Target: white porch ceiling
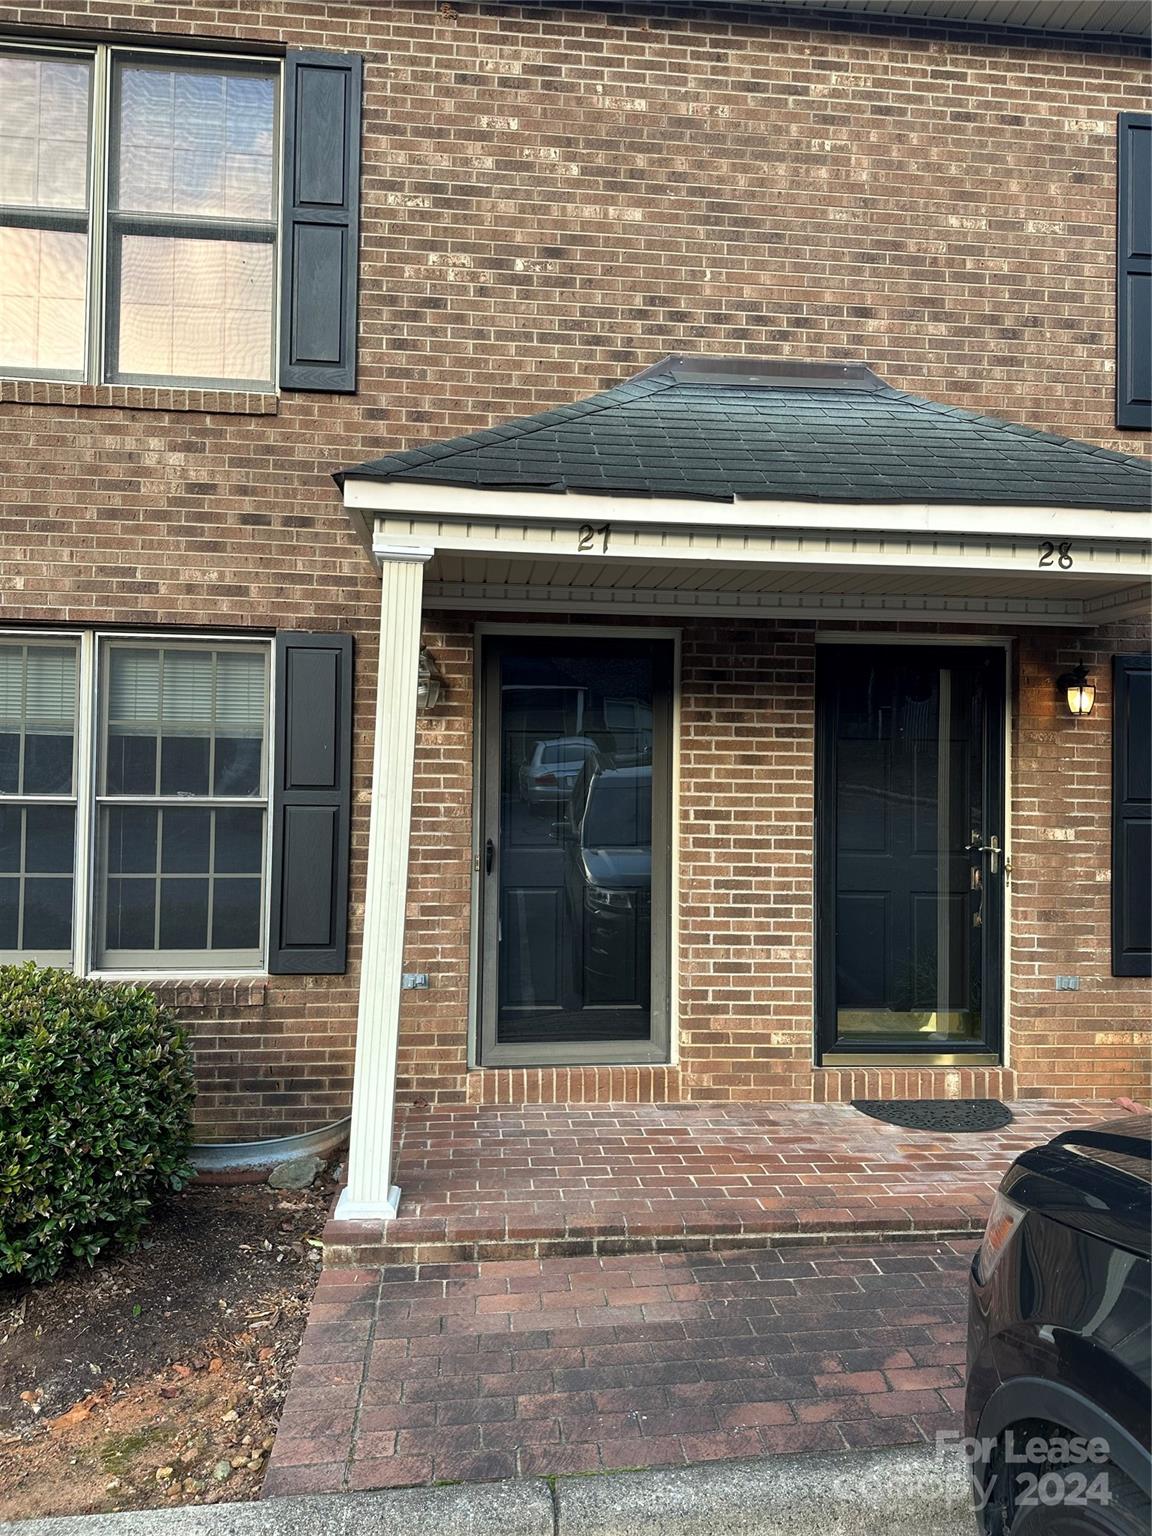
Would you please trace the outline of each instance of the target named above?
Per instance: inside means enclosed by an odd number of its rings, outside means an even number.
[[[938,596],[947,595],[972,598],[1005,597],[1051,599],[1054,585],[1045,575],[997,577],[980,572],[967,576],[949,573],[900,573],[845,569],[822,571],[769,567],[711,569],[694,565],[659,566],[619,563],[608,566],[596,562],[487,559],[437,552],[426,570],[426,584],[482,583],[501,586],[549,587],[559,593],[576,589],[607,593],[638,589],[659,592],[734,593],[852,593]],[[1100,598],[1131,585],[1131,581],[1083,578],[1076,582],[1076,599]]]
[[[883,618],[973,624],[1010,624],[1088,627],[1149,610],[1149,587],[1131,577],[1081,577],[1056,589],[1040,576],[948,572],[793,568],[783,565],[714,569],[686,564],[672,566],[574,560],[515,559],[437,551],[425,569],[424,604],[429,608],[508,612],[659,615],[683,619],[717,617],[839,619]]]
[[[426,558],[423,587],[425,606],[477,610],[779,618],[880,617],[980,623],[1039,624],[1089,627],[1150,611],[1152,552],[1148,516],[1085,509],[887,508],[796,506],[782,524],[783,504],[732,509],[744,522],[700,521],[701,506],[638,498],[521,497],[419,486],[402,488],[413,501],[443,500],[452,510],[375,508],[372,547],[378,559]],[[345,489],[351,505],[391,500],[400,488],[353,481]],[[604,522],[581,522],[588,500]]]

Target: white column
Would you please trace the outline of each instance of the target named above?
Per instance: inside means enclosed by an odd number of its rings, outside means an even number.
[[[400,1192],[392,1182],[393,1124],[410,832],[423,570],[432,549],[398,547],[375,551],[382,568],[382,600],[364,925],[347,1185],[334,1212],[338,1220],[376,1220],[396,1215]]]

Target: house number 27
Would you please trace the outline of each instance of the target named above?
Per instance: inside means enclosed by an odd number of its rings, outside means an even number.
[[[1039,557],[1038,566],[1043,567],[1049,567],[1055,564],[1061,569],[1070,569],[1074,563],[1071,551],[1071,541],[1064,541],[1057,544],[1050,541],[1044,541],[1039,544]]]
[[[581,525],[578,531],[578,551],[592,550],[599,547],[600,551],[606,553],[609,546],[610,530],[610,525],[606,524],[598,526],[587,524]]]

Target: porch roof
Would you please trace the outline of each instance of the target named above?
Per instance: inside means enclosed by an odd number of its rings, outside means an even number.
[[[500,490],[687,499],[728,503],[748,500],[1094,508],[1145,512],[1152,501],[1152,463],[893,389],[863,364],[673,356],[620,384],[576,403],[442,442],[424,443],[343,471],[335,478]]]

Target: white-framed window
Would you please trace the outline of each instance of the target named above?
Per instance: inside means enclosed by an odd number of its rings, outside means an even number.
[[[277,62],[102,45],[87,47],[24,46],[0,42],[0,374],[15,377],[212,388],[271,389],[275,378],[280,70]]]
[[[87,633],[74,636],[29,631],[0,633],[0,963],[30,959],[83,971],[148,972],[171,975],[225,974],[263,969],[267,944],[270,751],[271,641],[263,639]]]

